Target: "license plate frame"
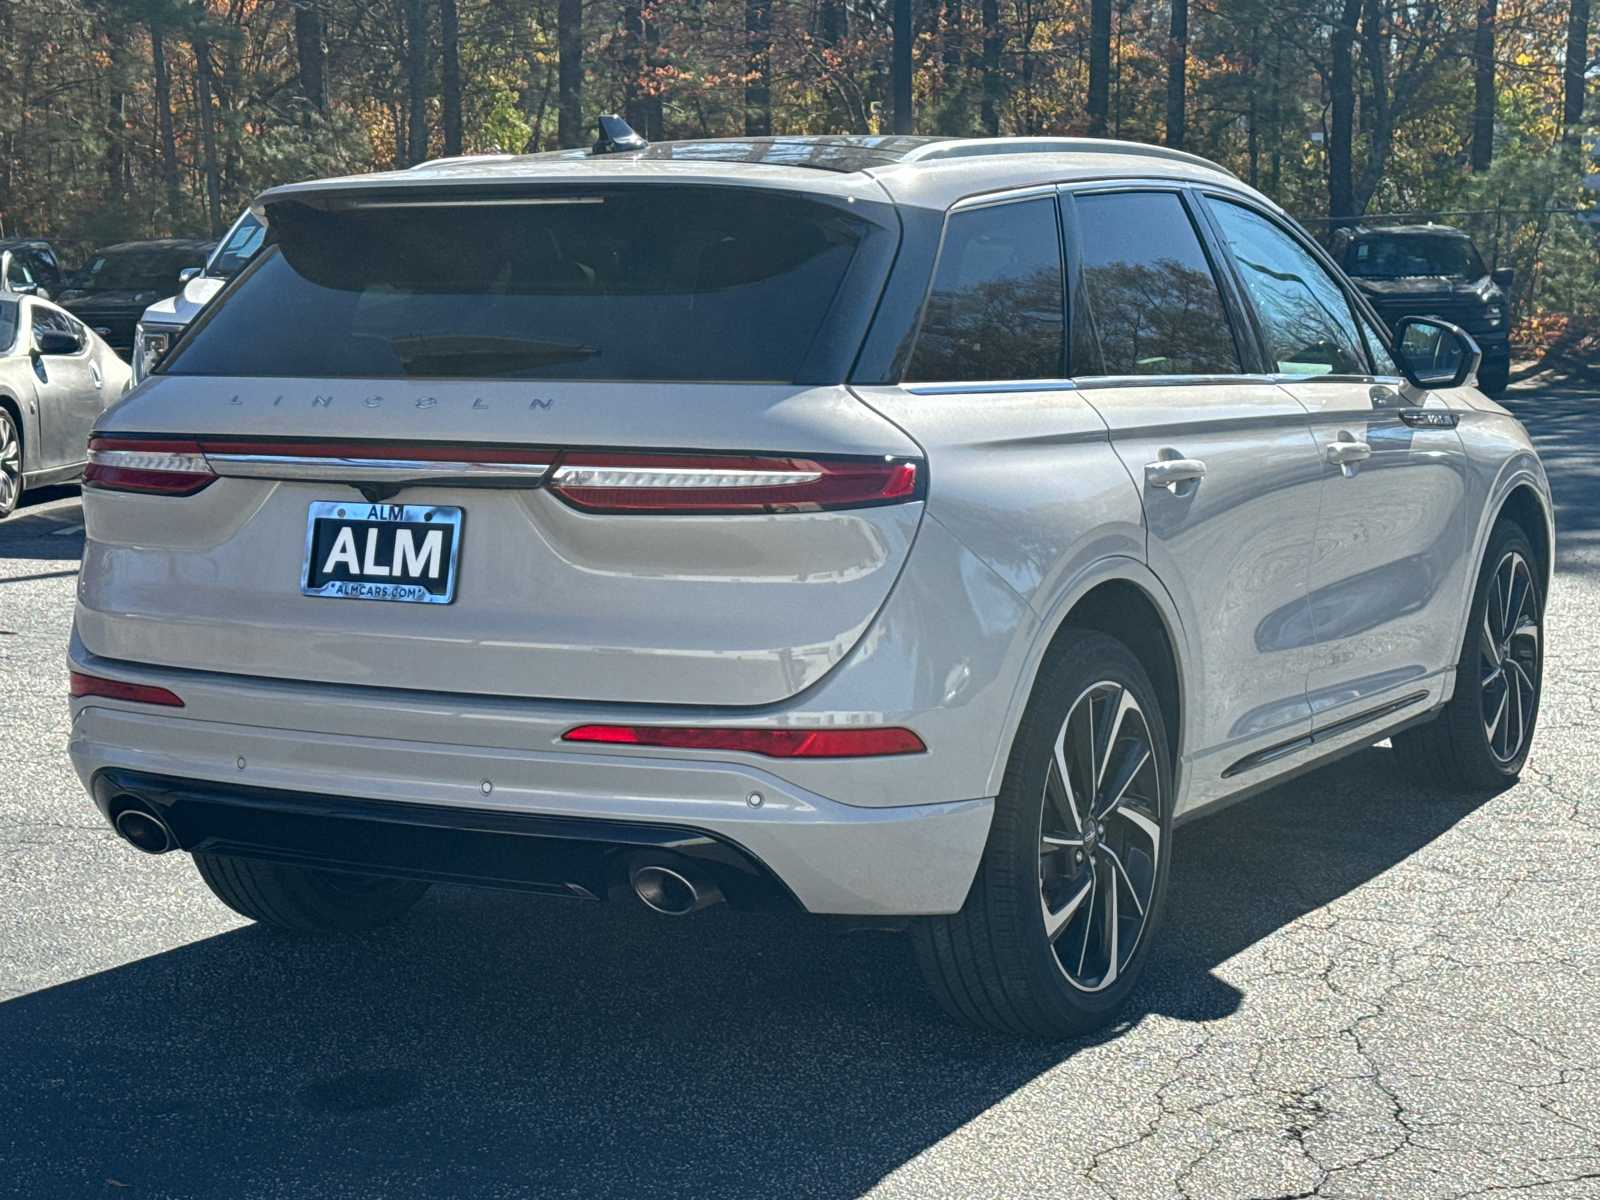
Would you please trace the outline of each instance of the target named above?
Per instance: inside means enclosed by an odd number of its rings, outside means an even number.
[[[455,598],[465,509],[452,506],[346,502],[315,502],[309,505],[300,586],[301,594],[307,597],[427,604],[451,604]],[[319,522],[351,528],[356,572],[342,571],[343,577],[335,577],[327,570],[338,550],[338,533],[322,540],[319,554]],[[399,565],[426,568],[436,561],[443,578],[442,590],[434,591],[426,582],[394,582],[387,569]],[[411,530],[411,554],[403,556],[395,544],[401,529]],[[437,554],[430,553],[431,533],[448,529],[448,538],[441,538]],[[368,528],[380,531],[369,552]],[[367,564],[383,565],[384,572],[363,570]],[[381,532],[386,529],[391,531],[386,541]],[[416,544],[418,531],[422,534],[420,547]],[[347,555],[339,555],[341,568]],[[327,560],[319,567],[318,558]]]

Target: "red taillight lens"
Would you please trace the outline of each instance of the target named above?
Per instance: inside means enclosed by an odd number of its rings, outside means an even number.
[[[89,463],[83,475],[83,483],[104,489],[168,495],[191,495],[212,483],[216,477],[197,443],[190,440],[126,439],[94,437],[89,442]]]
[[[564,733],[563,740],[685,749],[739,751],[780,758],[843,758],[923,753],[927,746],[913,731],[896,727],[849,729],[763,729],[664,727],[608,725],[584,725]]]
[[[581,510],[609,513],[642,513],[661,512],[721,514],[817,511],[907,502],[923,495],[922,473],[918,462],[883,458],[839,460],[801,458],[574,453],[563,456],[548,485],[555,493]]]
[[[172,707],[184,707],[184,703],[177,695],[163,688],[133,684],[111,680],[74,671],[70,673],[70,695],[78,698],[95,696],[113,699]]]

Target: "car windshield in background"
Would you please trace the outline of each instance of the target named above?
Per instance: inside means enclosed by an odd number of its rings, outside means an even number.
[[[268,247],[213,314],[162,369],[184,375],[397,378],[584,378],[617,380],[794,381],[825,320],[859,246],[875,226],[837,205],[781,192],[722,188],[648,186],[501,198],[488,203],[443,204],[437,201],[359,201],[340,212],[283,202],[270,207]]]
[[[1429,276],[1476,279],[1489,274],[1472,242],[1466,238],[1432,234],[1375,235],[1359,239],[1352,244],[1347,255],[1347,271],[1354,276],[1373,278],[1396,278]]]
[[[225,243],[219,247],[207,266],[207,273],[215,277],[230,279],[246,266],[262,245],[265,235],[265,226],[252,214],[246,213],[234,227]]]
[[[178,278],[180,271],[187,267],[201,266],[203,261],[194,254],[169,251],[130,251],[103,254],[96,257],[71,281],[74,289],[88,292],[127,291],[151,291],[172,295],[181,286]]]

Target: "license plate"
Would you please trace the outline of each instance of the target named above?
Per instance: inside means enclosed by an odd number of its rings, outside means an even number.
[[[310,505],[301,591],[306,596],[442,604],[453,601],[463,510],[456,507],[327,502]]]

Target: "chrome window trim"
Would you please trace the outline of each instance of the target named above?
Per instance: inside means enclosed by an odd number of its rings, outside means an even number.
[[[1241,373],[1220,375],[1089,376],[1076,378],[1075,382],[1077,389],[1176,386],[1237,386],[1244,383],[1275,384],[1282,382],[1282,377],[1260,374]]]
[[[902,389],[911,395],[942,395],[980,393],[1016,393],[1076,390],[1079,384],[1071,379],[1059,378],[1046,380],[989,381],[975,381],[940,383],[919,382],[914,384],[901,384]]]
[[[953,203],[946,211],[946,216],[959,211],[964,211],[1041,197],[1053,197],[1059,193],[1060,184],[1037,185],[966,197]]]

